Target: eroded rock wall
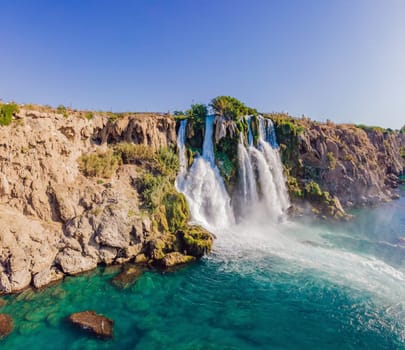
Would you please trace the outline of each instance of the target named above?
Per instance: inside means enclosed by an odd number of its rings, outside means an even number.
[[[164,115],[144,114],[123,116],[115,122],[109,121],[110,116],[106,114],[95,115],[89,120],[77,113],[59,114],[54,111],[41,111],[21,108],[11,125],[0,127],[0,293],[18,291],[31,284],[40,287],[67,274],[73,274],[92,269],[99,263],[123,262],[145,252],[148,242],[154,238],[150,220],[140,209],[139,194],[133,184],[138,175],[135,165],[122,165],[111,179],[86,178],[79,170],[77,159],[83,154],[107,148],[108,143],[127,141],[148,145],[155,149],[175,145],[176,140],[174,120]]]
[[[339,198],[344,207],[367,205],[374,205],[397,197],[396,188],[398,183],[398,179],[403,167],[398,139],[398,133],[379,130],[366,131],[353,125],[338,125],[331,123],[321,124],[305,118],[301,119],[295,119],[284,116],[273,116],[284,162],[291,176],[297,179],[298,183],[302,186],[312,180],[316,181],[322,189]]]

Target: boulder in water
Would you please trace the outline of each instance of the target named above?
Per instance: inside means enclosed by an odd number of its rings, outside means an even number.
[[[74,313],[69,316],[69,321],[74,324],[94,335],[101,338],[107,339],[113,337],[113,327],[114,321],[102,315],[97,314],[95,311],[85,311],[81,312]]]
[[[117,287],[123,289],[125,289],[129,287],[136,282],[138,278],[142,275],[144,270],[141,266],[137,265],[128,265],[123,268],[122,272],[115,276],[112,280],[112,284]]]
[[[0,339],[4,338],[5,337],[11,333],[14,327],[13,319],[7,314],[0,314]]]
[[[182,265],[195,261],[196,258],[192,256],[186,255],[184,255],[178,252],[172,252],[165,255],[164,258],[155,261],[154,264],[156,267],[164,269],[170,269],[174,267]]]

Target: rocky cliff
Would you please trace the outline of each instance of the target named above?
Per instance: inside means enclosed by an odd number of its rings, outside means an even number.
[[[404,165],[400,155],[400,136],[398,132],[384,130],[380,128],[366,128],[348,124],[338,125],[331,123],[319,123],[306,118],[297,119],[281,114],[268,115],[275,123],[276,131],[280,144],[283,161],[289,175],[290,191],[293,197],[300,197],[307,184],[315,182],[319,186],[321,191],[326,191],[337,197],[345,208],[353,206],[373,205],[399,197],[395,190],[399,181],[398,177],[403,170]]]
[[[160,208],[160,220],[152,215],[138,182],[143,173],[153,171],[157,177],[159,172],[151,166],[152,154],[160,149],[169,149],[176,145],[175,120],[163,114],[148,114],[114,115],[110,113],[88,113],[65,110],[54,110],[43,107],[20,107],[9,126],[0,126],[0,292],[6,293],[20,290],[30,285],[40,287],[67,274],[74,274],[95,268],[100,263],[122,263],[132,259],[147,261],[159,261],[174,250],[199,256],[209,249],[212,237],[202,231],[190,234],[204,239],[203,252],[192,242],[187,241],[187,227],[180,232],[175,232],[180,224],[186,225],[188,212],[186,207],[178,209],[171,204]],[[116,155],[111,150],[114,145],[130,145],[134,143],[147,146],[145,156],[150,162],[142,162],[142,155],[132,161]],[[99,170],[106,160],[112,174],[105,172],[84,175],[83,161],[94,160],[90,165]],[[169,211],[174,219],[172,224],[169,217]],[[119,152],[124,152],[126,147],[120,147]],[[82,158],[93,154],[93,158]],[[181,203],[181,198],[173,197]],[[163,218],[166,226],[162,227]]]

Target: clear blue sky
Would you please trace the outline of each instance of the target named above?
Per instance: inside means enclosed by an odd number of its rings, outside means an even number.
[[[211,98],[222,94],[234,96],[261,111],[286,111],[295,116],[303,114],[319,120],[331,119],[338,122],[357,122],[397,128],[405,124],[405,0],[125,0],[25,0],[0,0],[0,98],[24,103],[61,104],[82,108],[122,111],[164,111],[188,108],[192,102],[208,103]]]

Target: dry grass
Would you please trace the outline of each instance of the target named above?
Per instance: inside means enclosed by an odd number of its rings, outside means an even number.
[[[78,159],[80,169],[85,176],[94,177],[110,178],[111,176],[115,174],[121,162],[121,158],[115,154],[112,150],[109,150],[105,152],[98,152],[90,154],[83,155]]]

